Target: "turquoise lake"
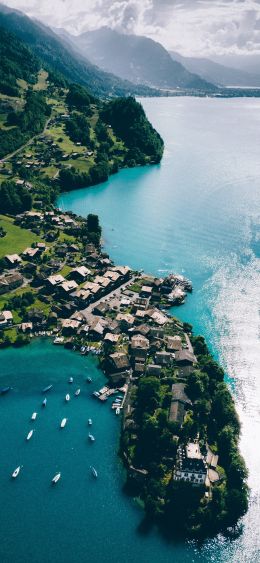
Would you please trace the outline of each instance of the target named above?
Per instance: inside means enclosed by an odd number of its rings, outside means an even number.
[[[11,384],[15,389],[0,400],[1,418],[0,491],[1,505],[0,528],[0,561],[4,563],[37,563],[116,562],[122,559],[128,563],[195,562],[260,562],[260,480],[259,476],[260,454],[258,443],[260,432],[260,351],[259,342],[260,234],[259,229],[260,207],[260,99],[230,99],[162,98],[141,100],[148,116],[165,141],[165,153],[161,165],[122,171],[103,185],[64,194],[58,199],[59,206],[85,216],[90,212],[98,212],[103,228],[104,246],[115,261],[159,275],[172,271],[182,273],[193,280],[194,291],[183,307],[174,310],[174,314],[193,323],[195,332],[205,336],[214,354],[222,363],[236,402],[242,425],[241,448],[249,469],[250,507],[236,539],[216,538],[201,546],[191,543],[169,544],[154,530],[144,534],[141,525],[143,511],[123,493],[124,471],[117,455],[120,424],[107,405],[100,405],[90,397],[91,390],[103,384],[104,378],[93,360],[54,346],[46,340],[35,341],[29,348],[1,352],[1,384]],[[70,387],[66,381],[71,374],[75,379],[75,387],[81,386],[82,394],[65,405],[64,397]],[[55,384],[49,395],[46,410],[41,409],[41,389],[50,382]],[[32,440],[27,444],[24,438],[32,425],[29,418],[34,409],[39,412]],[[92,419],[96,442],[91,446],[87,441],[89,415]],[[50,480],[59,469],[63,477],[55,489],[50,486]],[[14,483],[10,478],[11,473],[18,464],[24,464],[21,473]],[[92,463],[99,472],[99,479],[94,481],[88,470]],[[59,429],[59,422],[66,415],[69,420],[64,432]],[[94,385],[87,386],[85,379],[91,372]]]

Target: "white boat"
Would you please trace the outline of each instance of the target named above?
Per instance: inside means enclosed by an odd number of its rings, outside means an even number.
[[[65,399],[66,402],[70,401],[70,395],[68,394],[66,394]]]
[[[115,411],[116,415],[119,415],[120,413],[120,409],[118,406]]]
[[[95,441],[95,437],[93,435],[89,433],[89,435],[88,436],[90,441],[93,442]]]
[[[72,382],[73,384],[73,377],[70,377],[68,382],[71,384]]]
[[[80,389],[77,389],[75,392],[75,396],[79,396],[80,392]]]
[[[93,476],[96,478],[97,478],[98,474],[96,470],[93,466],[90,466],[91,471]]]
[[[37,412],[34,412],[31,417],[31,420],[35,420],[37,416]]]
[[[90,417],[88,420],[88,425],[91,426],[92,424],[92,420]]]
[[[14,471],[12,474],[12,477],[15,478],[19,475],[21,468],[21,466],[18,466]]]
[[[59,480],[61,478],[61,474],[60,472],[58,473],[53,477],[52,482],[54,484],[56,484]]]
[[[42,406],[45,407],[46,407],[47,403],[47,398],[44,398],[43,403],[42,401]]]
[[[31,430],[28,434],[26,438],[27,441],[30,440],[34,432],[34,430]]]
[[[68,419],[67,418],[63,418],[60,425],[61,428],[64,428],[66,424]]]

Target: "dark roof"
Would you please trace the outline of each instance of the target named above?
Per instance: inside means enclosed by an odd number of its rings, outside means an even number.
[[[183,424],[185,413],[185,408],[183,403],[178,401],[173,401],[171,404],[169,414],[169,421],[172,422],[176,422],[181,425]]]
[[[184,403],[182,404],[186,404],[191,405],[192,403],[191,401],[185,392],[185,384],[183,383],[176,383],[172,385],[172,401],[178,401]]]
[[[175,354],[175,359],[177,363],[187,363],[192,364],[196,362],[196,358],[194,354],[188,350],[186,349],[178,351]]]

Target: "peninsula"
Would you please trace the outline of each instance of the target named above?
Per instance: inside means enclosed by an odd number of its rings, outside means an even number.
[[[55,344],[62,344],[84,354],[95,352],[108,379],[107,387],[95,391],[93,399],[105,402],[119,390],[121,394],[112,404],[112,408],[123,419],[120,452],[126,466],[129,489],[142,500],[147,518],[174,533],[200,537],[234,526],[247,509],[248,498],[247,471],[238,446],[240,427],[233,400],[224,379],[224,372],[212,357],[203,338],[193,334],[191,326],[170,315],[168,308],[183,303],[187,293],[192,289],[190,281],[176,274],[159,278],[115,264],[102,248],[100,220],[93,213],[84,218],[56,208],[55,201],[59,191],[97,184],[122,167],[158,163],[163,155],[163,141],[148,121],[141,106],[132,97],[101,101],[82,86],[62,81],[60,76],[41,67],[41,63],[20,40],[9,34],[4,58],[11,69],[7,81],[2,78],[1,87],[0,153],[2,158],[0,193],[1,204],[0,233],[0,347],[25,345],[38,335],[52,337]],[[24,55],[18,65],[16,58],[21,51]]]

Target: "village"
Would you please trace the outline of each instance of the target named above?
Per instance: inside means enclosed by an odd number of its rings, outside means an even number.
[[[102,389],[94,391],[93,397],[103,402],[118,391],[123,395],[111,404],[118,414],[122,409],[123,417],[123,428],[134,437],[136,425],[132,419],[133,408],[132,397],[137,381],[144,376],[155,377],[163,381],[174,380],[171,386],[171,399],[168,415],[169,423],[173,423],[182,428],[187,415],[192,409],[192,402],[184,391],[189,374],[196,368],[197,361],[189,335],[189,329],[167,312],[167,308],[184,302],[187,292],[192,290],[191,283],[181,276],[172,274],[165,278],[160,278],[133,271],[127,266],[116,266],[100,246],[89,242],[87,236],[81,236],[87,220],[54,208],[49,211],[28,211],[15,217],[14,223],[19,232],[30,232],[37,240],[21,252],[6,254],[1,260],[0,293],[2,308],[0,316],[1,346],[13,343],[7,336],[15,332],[18,336],[18,345],[26,343],[36,336],[50,336],[56,345],[63,345],[83,354],[93,353],[97,355],[101,366],[108,378],[108,384]],[[187,481],[195,486],[203,485],[208,496],[212,484],[220,479],[216,470],[218,459],[208,448],[202,454],[197,440],[193,443],[179,444],[173,479]],[[135,468],[128,459],[131,474],[138,478],[146,476],[146,469]],[[27,306],[18,302],[24,299]]]

